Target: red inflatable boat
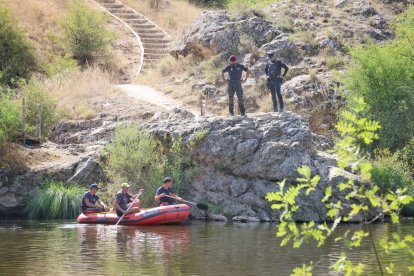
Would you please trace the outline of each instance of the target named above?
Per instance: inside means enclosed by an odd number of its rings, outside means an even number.
[[[185,204],[180,204],[176,205],[163,206],[147,209],[143,209],[139,212],[130,214],[124,216],[122,220],[119,224],[126,225],[157,225],[161,224],[181,222],[189,216],[190,212],[190,207]],[[116,224],[120,217],[119,218],[115,212],[105,212],[101,213],[80,214],[77,219],[78,223]]]

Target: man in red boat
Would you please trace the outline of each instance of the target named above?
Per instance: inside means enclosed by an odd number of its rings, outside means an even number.
[[[165,178],[164,179],[164,184],[160,187],[157,190],[154,199],[159,202],[159,206],[164,206],[171,205],[174,203],[175,199],[170,197],[175,197],[177,200],[182,201],[182,198],[178,197],[174,192],[173,187],[172,189],[173,180],[171,177],[167,177]]]
[[[121,186],[121,190],[116,194],[115,201],[115,209],[118,216],[120,217],[124,214],[134,213],[135,212],[139,212],[140,210],[139,205],[140,207],[140,202],[137,198],[137,195],[134,196],[128,193],[130,185],[127,183],[122,183]],[[141,193],[145,190],[141,189],[140,192]],[[132,203],[134,205],[129,208]]]
[[[95,213],[102,212],[108,209],[106,205],[102,202],[97,194],[96,194],[99,188],[100,189],[98,185],[94,183],[90,185],[89,190],[83,194],[81,206],[82,210],[84,214],[91,213]]]

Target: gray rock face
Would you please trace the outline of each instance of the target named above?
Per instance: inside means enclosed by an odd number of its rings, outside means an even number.
[[[21,209],[24,205],[24,203],[32,190],[44,184],[45,181],[52,179],[57,181],[85,183],[85,189],[86,191],[87,184],[104,181],[106,178],[102,170],[102,169],[92,156],[89,156],[73,162],[54,166],[50,168],[31,171],[8,171],[0,170],[0,216],[6,215],[8,216],[21,215]]]
[[[280,31],[272,27],[271,23],[259,17],[255,16],[245,19],[232,21],[227,11],[220,10],[218,11],[205,11],[192,25],[189,31],[169,53],[177,58],[179,55],[186,56],[190,53],[194,55],[203,57],[207,55],[228,54],[234,49],[238,47],[242,34],[253,41],[258,46],[271,41],[280,34]]]
[[[195,164],[201,171],[189,184],[188,192],[185,196],[195,202],[206,202],[221,213],[234,221],[250,222],[267,221],[277,221],[280,214],[270,208],[270,204],[265,198],[267,193],[277,191],[277,182],[285,179],[294,185],[298,176],[297,168],[303,165],[309,165],[313,173],[321,175],[322,181],[310,198],[303,196],[297,201],[300,207],[294,218],[299,221],[306,221],[313,220],[320,221],[326,219],[326,208],[320,201],[328,181],[333,181],[330,166],[335,166],[335,160],[332,156],[318,151],[314,144],[319,144],[318,138],[312,134],[306,122],[299,115],[289,112],[253,115],[246,117],[220,117],[200,118],[178,121],[169,120],[145,125],[142,127],[157,137],[173,136],[182,138],[187,143],[193,139],[199,131],[204,131],[206,135],[203,141],[199,141],[191,156]],[[192,215],[199,218],[205,218],[204,211],[193,209]]]

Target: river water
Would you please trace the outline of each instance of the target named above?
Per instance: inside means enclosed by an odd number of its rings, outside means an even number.
[[[13,222],[1,221],[0,226],[0,275],[158,275],[266,275],[289,275],[293,268],[310,261],[316,263],[313,275],[335,275],[329,267],[338,259],[341,246],[334,242],[335,237],[331,237],[323,247],[317,248],[313,242],[298,249],[292,249],[291,246],[279,247],[276,235],[277,224],[241,224],[202,222],[190,222],[180,225],[143,227],[124,226],[86,225],[63,221],[39,222]],[[389,236],[393,231],[402,234],[414,234],[414,221],[407,220],[396,226],[387,223],[365,226],[353,224],[339,226],[336,232],[336,237],[350,229],[369,229],[378,248],[378,239]],[[360,248],[350,253],[354,261],[360,261],[366,265],[364,275],[381,275],[371,240],[367,238]],[[399,272],[393,275],[410,275],[406,268],[411,258],[404,254],[385,255],[379,248],[379,256],[383,266],[392,261]]]

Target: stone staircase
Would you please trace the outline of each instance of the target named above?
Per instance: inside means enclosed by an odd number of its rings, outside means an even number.
[[[127,25],[138,35],[141,41],[143,50],[143,56],[141,72],[144,71],[154,65],[154,63],[161,61],[163,58],[169,55],[169,51],[171,47],[171,36],[150,20],[117,0],[91,0],[101,6],[113,16]]]

